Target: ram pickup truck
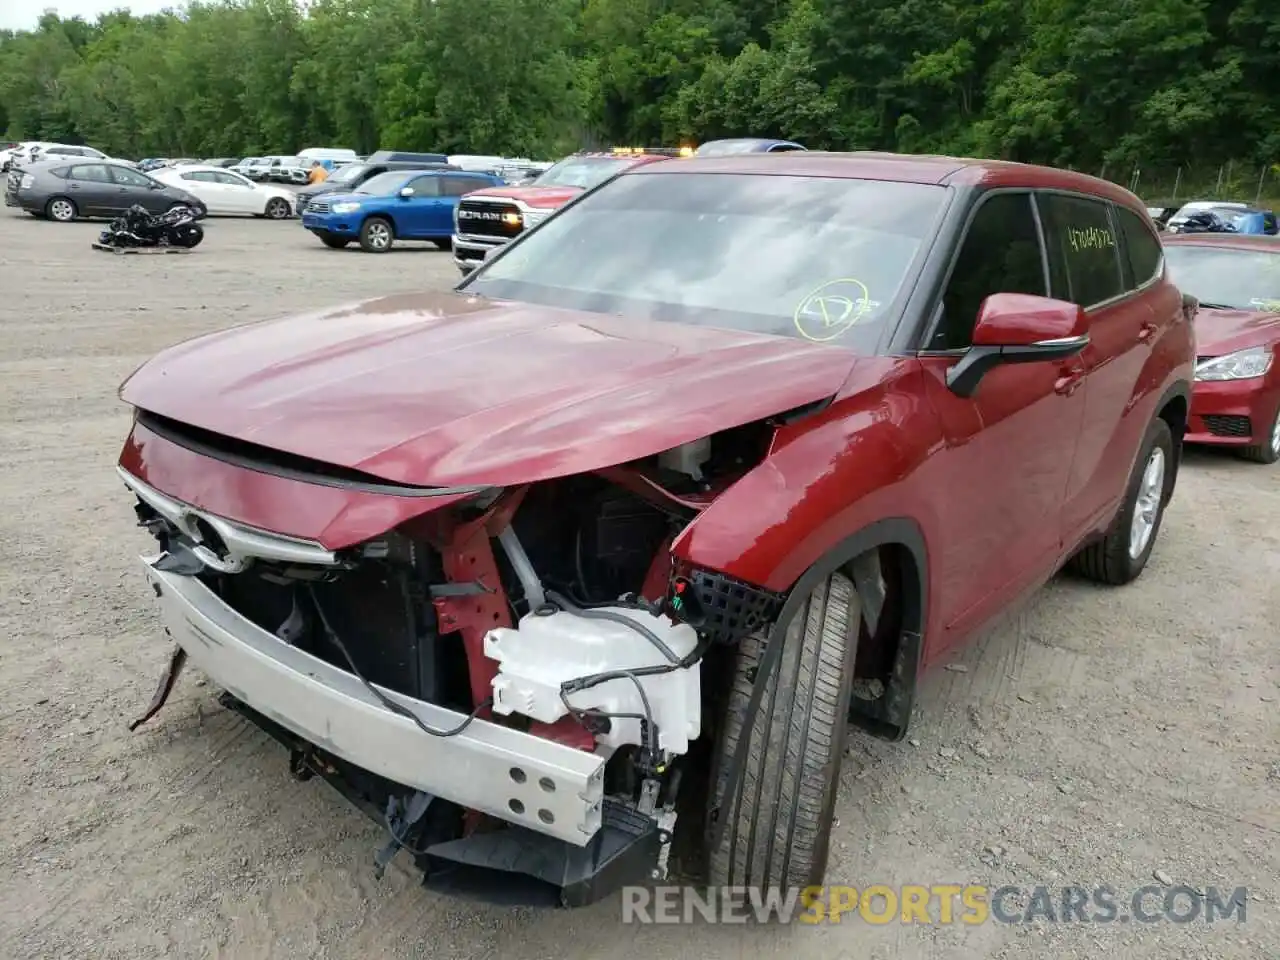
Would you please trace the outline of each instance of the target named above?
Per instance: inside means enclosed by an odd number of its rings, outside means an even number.
[[[464,197],[456,209],[453,239],[454,262],[464,277],[475,269],[491,252],[539,223],[557,209],[588,189],[629,168],[681,155],[677,149],[628,150],[576,154],[559,161],[526,185],[497,187],[476,191]]]

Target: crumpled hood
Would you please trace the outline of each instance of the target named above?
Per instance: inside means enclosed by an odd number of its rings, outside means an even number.
[[[121,388],[121,399],[144,410],[226,436],[406,484],[425,485],[513,484],[583,472],[635,459],[836,394],[856,360],[852,352],[803,340],[543,308],[447,293],[399,295],[305,316],[229,329],[169,348],[136,371]]]
[[[1195,322],[1197,353],[1201,356],[1220,356],[1252,347],[1280,340],[1280,314],[1265,311],[1225,310],[1200,306],[1197,312]]]

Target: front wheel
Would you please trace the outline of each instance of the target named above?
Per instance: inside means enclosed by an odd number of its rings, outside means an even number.
[[[359,240],[361,248],[366,252],[381,253],[388,251],[392,247],[394,240],[394,232],[390,222],[380,217],[369,217],[361,227]]]
[[[1280,410],[1277,410],[1268,434],[1264,436],[1263,442],[1243,448],[1240,453],[1245,459],[1262,464],[1273,464],[1280,461]]]
[[[1111,585],[1123,585],[1137,578],[1146,566],[1159,532],[1165,508],[1172,494],[1177,470],[1177,451],[1169,424],[1158,417],[1149,427],[1131,476],[1122,505],[1106,536],[1077,553],[1069,563],[1071,569],[1088,579]]]
[[[845,740],[862,606],[851,579],[838,571],[816,586],[786,626],[785,633],[769,642],[783,643],[780,661],[769,677],[750,731],[743,724],[767,643],[762,635],[754,634],[739,643],[722,733],[713,756],[708,815],[709,882],[713,885],[796,888],[823,884]],[[744,761],[731,797],[728,793],[730,772],[744,737],[748,738]],[[718,847],[715,843],[720,824],[724,823]]]
[[[289,203],[285,199],[277,197],[268,201],[265,208],[265,216],[270,219],[283,219],[288,218],[291,214],[291,209]]]

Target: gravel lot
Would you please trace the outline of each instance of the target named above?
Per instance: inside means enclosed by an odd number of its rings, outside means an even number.
[[[215,691],[189,672],[163,713],[134,735],[124,728],[151,695],[167,654],[135,557],[146,544],[112,468],[128,420],[114,392],[125,375],[161,347],[205,331],[378,294],[453,283],[450,256],[417,244],[380,257],[322,248],[294,222],[216,221],[190,256],[114,256],[89,249],[99,225],[54,225],[0,209],[0,450],[0,618],[6,637],[0,656],[0,955],[25,958],[278,957],[623,958],[784,956],[798,960],[921,958],[1275,958],[1280,950],[1280,472],[1215,455],[1190,455],[1151,566],[1137,585],[1108,591],[1062,578],[925,680],[911,742],[893,746],[855,736],[845,770],[829,880],[864,887],[875,883],[1108,884],[1125,894],[1155,880],[1251,891],[1246,923],[872,926],[849,915],[842,924],[800,928],[620,926],[617,900],[572,914],[514,911],[428,897],[400,861],[375,882],[370,861],[384,834],[324,785],[290,780],[283,750],[215,703]]]

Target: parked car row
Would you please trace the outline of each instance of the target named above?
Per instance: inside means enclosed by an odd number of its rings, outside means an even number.
[[[386,252],[399,240],[430,241],[442,249],[452,248],[464,273],[489,250],[535,222],[536,212],[546,213],[584,190],[625,169],[638,164],[688,155],[691,151],[676,148],[622,149],[606,152],[580,153],[548,166],[544,172],[513,183],[493,167],[492,158],[451,156],[430,158],[447,162],[417,162],[403,154],[376,154],[341,169],[324,182],[298,191],[296,207],[304,226],[328,246],[339,249],[356,242],[367,252]]]
[[[5,181],[4,205],[21,209],[35,217],[64,222],[91,217],[114,217],[124,213],[132,206],[139,205],[150,213],[162,213],[176,206],[190,206],[200,217],[208,213],[206,205],[190,191],[147,174],[124,162],[106,159],[59,157],[11,166]]]
[[[115,217],[137,204],[154,214],[182,205],[191,207],[199,215],[259,216],[277,220],[293,216],[293,193],[285,188],[252,182],[233,170],[209,164],[152,167],[146,172],[124,162],[106,159],[90,162],[77,162],[68,157],[57,157],[10,168],[5,181],[5,206],[20,208],[36,217],[65,222],[82,218]]]

